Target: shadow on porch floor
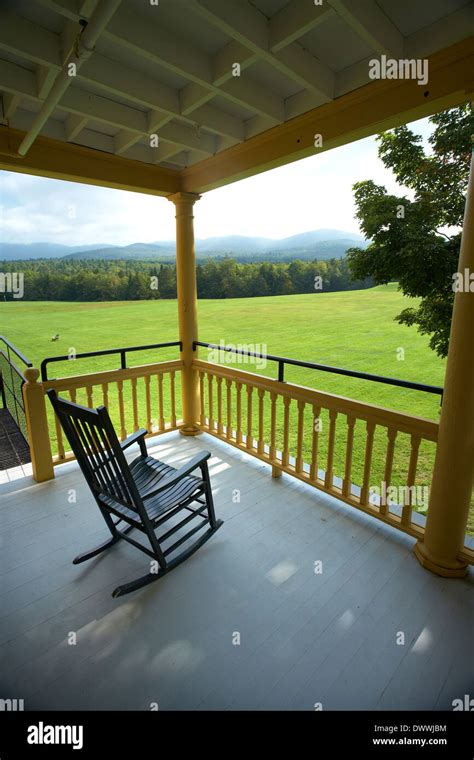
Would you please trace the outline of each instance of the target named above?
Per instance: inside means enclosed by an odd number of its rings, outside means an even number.
[[[217,515],[226,522],[217,534],[195,555],[169,575],[137,593],[115,600],[110,595],[114,587],[147,571],[145,556],[124,543],[83,566],[72,566],[72,557],[106,538],[106,529],[75,462],[57,468],[55,480],[38,486],[29,476],[0,485],[1,558],[0,563],[0,697],[25,699],[25,709],[149,709],[154,702],[162,709],[313,709],[317,702],[325,709],[452,709],[452,700],[473,692],[473,571],[466,580],[443,580],[422,569],[411,552],[413,540],[288,477],[272,480],[268,466],[206,435],[191,439],[171,433],[149,442],[150,453],[173,464],[181,463],[204,447],[213,453],[210,465]],[[314,572],[320,561],[322,572]]]

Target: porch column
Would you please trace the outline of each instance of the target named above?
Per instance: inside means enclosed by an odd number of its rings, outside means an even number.
[[[458,292],[455,296],[445,382],[445,390],[440,421],[439,434],[424,541],[418,541],[415,547],[415,554],[423,566],[439,575],[450,577],[463,577],[467,571],[467,563],[458,559],[458,555],[463,546],[472,492],[474,465],[474,293],[467,288],[464,292]],[[474,271],[474,157],[473,153],[466,203],[460,255],[458,270],[464,278],[465,270],[472,275]]]
[[[42,384],[38,382],[39,372],[37,368],[29,367],[24,372],[26,380],[23,386],[23,395],[28,436],[32,466],[33,477],[35,481],[42,482],[54,478],[54,471],[48,425],[45,397]]]
[[[197,350],[193,352],[192,345],[194,341],[198,339],[197,298],[195,255],[194,244],[193,205],[201,196],[193,193],[179,192],[167,198],[175,204],[176,210],[176,265],[179,326],[179,336],[182,343],[181,358],[184,364],[182,375],[182,392],[183,426],[179,431],[184,435],[195,435],[200,432],[199,423],[199,412],[200,408],[198,371],[192,368],[193,359],[197,354]]]

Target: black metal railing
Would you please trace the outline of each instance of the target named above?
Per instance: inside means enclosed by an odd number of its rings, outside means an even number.
[[[193,351],[198,346],[220,351],[243,355],[251,358],[267,360],[278,364],[278,382],[285,382],[285,366],[289,365],[380,383],[438,395],[442,398],[444,390],[442,387],[363,372],[306,361],[293,359],[277,355],[254,352],[244,349],[201,341],[193,341]],[[133,352],[159,349],[178,346],[182,350],[181,340],[161,343],[110,349],[79,353],[73,356],[69,355],[54,356],[45,358],[41,364],[41,377],[43,381],[49,380],[47,370],[48,364],[58,362],[111,355],[121,355],[120,369],[127,369],[127,354]],[[30,362],[13,347],[9,344],[11,348],[28,366],[32,366]]]
[[[174,341],[172,342],[167,342],[147,345],[126,347],[79,353],[72,355],[67,355],[48,357],[41,362],[41,377],[43,381],[50,380],[53,378],[48,378],[47,371],[48,364],[56,362],[68,361],[101,356],[112,355],[120,355],[121,361],[120,369],[127,369],[127,354],[133,352],[164,348],[178,346],[182,351],[182,345],[181,341]]]
[[[193,351],[198,346],[210,348],[216,350],[238,354],[254,358],[267,360],[278,364],[278,381],[283,383],[285,366],[288,365],[306,368],[351,377],[429,393],[439,395],[442,399],[444,390],[442,387],[436,386],[393,378],[335,367],[312,362],[292,359],[275,355],[259,353],[236,348],[232,346],[227,346],[200,341],[193,341]]]
[[[23,399],[23,385],[25,382],[25,377],[22,370],[17,366],[20,361],[25,367],[32,367],[32,364],[22,352],[18,349],[7,339],[3,336],[0,336],[0,369],[0,393],[2,400],[3,407],[8,410],[15,421],[26,441],[27,439],[27,428],[25,411]],[[18,363],[13,361],[12,354],[19,361]]]

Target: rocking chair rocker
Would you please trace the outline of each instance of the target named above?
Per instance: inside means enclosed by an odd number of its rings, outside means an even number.
[[[118,587],[111,594],[115,598],[138,589],[160,578],[189,557],[209,539],[224,522],[215,517],[207,460],[212,455],[206,451],[200,453],[178,470],[149,456],[144,438],[148,431],[141,429],[119,442],[105,405],[92,410],[58,397],[55,390],[51,389],[47,393],[74,454],[111,534],[111,538],[100,546],[75,558],[72,563],[78,564],[98,555],[123,538],[153,559],[157,570]],[[141,454],[129,464],[123,452],[134,443],[138,443]],[[146,535],[151,549],[134,540],[127,534],[135,528]],[[169,521],[171,526],[158,537],[155,531]],[[192,544],[188,540],[206,526],[210,526]],[[185,525],[197,518],[202,518],[192,529],[184,531]],[[184,510],[190,513],[177,522],[172,519]],[[180,536],[170,545],[164,546],[176,532]],[[184,544],[184,549],[177,555],[176,550]],[[199,468],[200,474],[190,474]],[[200,506],[190,507],[195,502]],[[119,529],[120,522],[125,525]]]

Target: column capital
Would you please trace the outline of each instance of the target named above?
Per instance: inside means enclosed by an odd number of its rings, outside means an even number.
[[[172,202],[177,206],[183,204],[192,205],[201,198],[200,194],[180,191],[171,195],[167,196],[167,199]]]

